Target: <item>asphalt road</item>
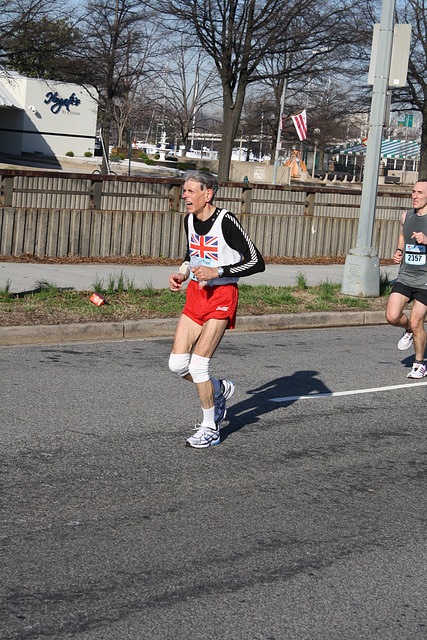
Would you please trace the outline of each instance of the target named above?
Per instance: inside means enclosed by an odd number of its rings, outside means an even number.
[[[3,640],[417,640],[427,638],[426,539],[426,490],[427,440],[425,422],[427,379],[419,382],[406,379],[414,353],[397,351],[398,330],[389,326],[247,334],[228,333],[212,361],[211,374],[233,378],[237,385],[222,432],[222,444],[203,451],[183,446],[199,413],[194,387],[167,372],[170,339],[53,346],[0,348],[3,481]]]

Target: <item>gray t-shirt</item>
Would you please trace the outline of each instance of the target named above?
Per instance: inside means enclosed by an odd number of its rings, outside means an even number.
[[[398,274],[397,281],[409,287],[420,289],[427,289],[427,245],[418,243],[412,236],[413,232],[423,232],[427,237],[427,215],[418,216],[415,209],[407,211],[405,222],[403,226],[404,243],[405,242],[401,265]]]

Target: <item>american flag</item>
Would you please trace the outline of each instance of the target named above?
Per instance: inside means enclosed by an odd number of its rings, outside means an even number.
[[[307,114],[305,108],[301,113],[292,116],[292,120],[296,129],[298,136],[300,141],[305,140],[307,136]]]
[[[190,257],[198,256],[202,259],[205,258],[209,258],[218,261],[218,238],[215,236],[202,236],[195,234],[191,234],[190,245]]]

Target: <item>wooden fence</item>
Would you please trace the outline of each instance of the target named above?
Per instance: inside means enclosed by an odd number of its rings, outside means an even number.
[[[180,197],[182,178],[129,178],[121,176],[77,175],[47,172],[3,171],[0,175],[0,254],[17,256],[26,253],[53,257],[71,255],[86,257],[140,255],[180,258],[185,252],[185,241],[182,224],[186,205]],[[264,256],[305,257],[346,254],[356,243],[361,193],[360,188],[329,187],[309,185],[288,187],[221,183],[215,203],[235,213]],[[397,239],[401,212],[411,206],[410,192],[391,190],[378,191],[373,244],[381,258],[392,258]]]

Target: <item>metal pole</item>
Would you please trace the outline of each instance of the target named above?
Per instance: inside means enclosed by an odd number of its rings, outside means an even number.
[[[314,179],[315,171],[316,156],[317,152],[317,141],[316,141],[314,149],[313,160],[312,175],[312,179]]]
[[[356,248],[351,249],[346,259],[341,289],[342,293],[349,295],[373,297],[378,297],[380,276],[378,254],[372,247],[373,232],[378,183],[383,128],[387,94],[389,82],[390,65],[393,41],[393,31],[395,0],[383,0],[373,87],[370,117],[370,126],[368,136],[362,192],[359,222]]]
[[[407,166],[408,144],[408,124],[407,117],[405,114],[405,143],[404,160],[403,165],[402,180],[403,184],[406,184],[406,174]]]
[[[128,155],[129,161],[128,172],[128,176],[132,175],[131,174],[131,170],[132,150],[132,130],[129,130],[129,150]]]
[[[277,135],[275,156],[272,185],[276,184],[277,173],[279,153],[279,148],[281,137],[281,127],[282,119],[284,108],[285,99],[287,88],[287,76],[284,81],[284,85],[283,87],[281,99],[279,119]],[[286,70],[288,65],[286,60]]]
[[[100,138],[104,161],[106,165],[108,176],[111,172],[110,167],[109,157],[107,151],[106,152],[103,136],[103,132],[101,127],[100,132]]]

